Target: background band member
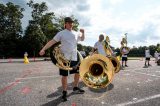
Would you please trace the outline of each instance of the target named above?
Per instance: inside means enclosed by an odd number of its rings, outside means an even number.
[[[106,56],[106,55],[103,44],[104,36],[105,35],[101,34],[99,35],[99,39],[94,45],[94,49],[91,51],[98,53],[98,54],[102,54],[102,55]]]
[[[128,51],[124,46],[122,49],[122,67],[125,67],[123,66],[128,67],[127,63],[128,59]]]
[[[155,63],[157,63],[159,55],[159,54],[156,50],[154,54],[155,59]]]
[[[109,41],[109,37],[107,36],[106,38],[108,39],[104,41],[104,35],[102,34],[99,35],[99,39],[94,45],[94,49],[91,51],[93,52],[104,55],[104,56],[113,55],[113,52],[111,48],[110,49]],[[105,52],[105,48],[109,51],[107,52],[106,50]],[[105,44],[106,43],[108,44]]]
[[[145,52],[145,67],[151,66],[149,62],[150,62],[150,56],[151,58],[150,51],[147,47],[146,49]]]
[[[82,29],[80,29],[81,35],[76,32],[72,30],[73,24],[74,21],[70,17],[66,17],[64,20],[64,25],[65,29],[57,33],[54,38],[47,43],[42,49],[39,54],[42,55],[46,54],[45,53],[45,49],[46,50],[56,43],[57,42],[61,42],[61,46],[60,49],[61,51],[64,55],[66,59],[71,60],[71,66],[74,66],[77,62],[77,42],[79,41],[83,41],[85,37],[84,34],[84,30]],[[65,101],[67,101],[67,77],[69,73],[72,74],[74,74],[73,91],[78,93],[82,93],[86,92],[78,87],[79,77],[80,77],[79,75],[79,71],[80,70],[76,69],[69,71],[64,70],[60,69],[59,68],[59,72],[62,77],[61,80],[63,90],[62,95],[62,99]]]

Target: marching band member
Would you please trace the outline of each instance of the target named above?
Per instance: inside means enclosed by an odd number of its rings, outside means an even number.
[[[150,51],[148,48],[146,48],[145,53],[145,64],[144,68],[148,68],[146,67],[151,66],[149,62],[150,62],[150,56],[151,58]],[[148,63],[148,64],[147,65],[147,63]]]
[[[85,37],[84,34],[84,29],[80,29],[81,35],[81,37],[79,34],[72,30],[73,26],[73,22],[75,22],[71,19],[73,18],[67,17],[64,19],[64,25],[65,29],[57,33],[52,40],[49,41],[41,50],[39,54],[42,55],[46,54],[45,53],[45,49],[46,50],[56,43],[57,42],[61,41],[61,48],[60,48],[62,53],[63,53],[66,59],[71,60],[71,66],[73,66],[78,63],[77,58],[77,42],[79,41],[83,41]],[[73,91],[79,93],[84,93],[85,91],[79,88],[78,85],[79,80],[80,76],[79,75],[79,71],[78,69],[74,69],[68,72],[67,70],[59,69],[59,72],[62,77],[61,80],[63,90],[62,95],[62,97],[63,101],[67,101],[67,79],[68,73],[72,74],[76,74],[74,76],[73,88]]]
[[[128,59],[128,51],[124,46],[122,49],[122,53],[121,51],[122,55],[122,67],[125,67],[123,66],[128,67],[127,63]],[[124,64],[125,64],[125,65],[124,66]]]
[[[99,39],[94,45],[94,49],[91,51],[93,52],[104,55],[104,56],[113,55],[113,51],[112,50],[109,46],[110,46],[109,43],[108,39],[109,41],[109,37],[108,36],[105,38],[108,38],[107,41],[104,41],[104,35],[102,34],[99,35]],[[107,50],[109,50],[109,53],[106,52],[104,48],[104,45],[107,45]],[[103,43],[108,43],[106,44]]]
[[[106,56],[106,55],[103,44],[104,36],[105,35],[101,34],[99,35],[99,39],[94,45],[94,49],[92,50],[94,54],[96,51],[96,53],[101,54],[105,56]]]
[[[156,50],[154,54],[155,59],[155,63],[157,63],[159,55],[159,54]]]
[[[130,50],[130,49],[131,48],[127,47],[127,38],[125,37],[123,38],[122,38],[120,51],[122,55],[122,67],[128,67],[127,63],[128,59],[128,54]]]

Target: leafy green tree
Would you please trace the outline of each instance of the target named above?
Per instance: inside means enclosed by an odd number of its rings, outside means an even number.
[[[30,20],[29,25],[26,30],[25,32],[25,36],[23,38],[23,45],[24,49],[23,52],[26,52],[24,51],[28,52],[29,56],[38,56],[38,53],[39,51],[46,41],[46,35],[45,37],[40,27],[39,25],[38,27],[38,25],[33,22],[35,21],[31,21]]]
[[[48,7],[47,7],[45,2],[39,3],[35,3],[31,0],[27,3],[28,6],[32,8],[32,14],[31,12],[32,18],[33,19],[29,21],[29,24],[25,32],[25,34],[23,38],[24,45],[25,44],[28,42],[28,45],[25,45],[25,46],[25,50],[23,51],[27,51],[30,57],[31,56],[38,56],[38,53],[39,51],[42,47],[47,41],[47,35],[49,35],[49,33],[53,33],[54,29],[53,31],[53,26],[52,19],[54,15],[54,13],[46,13],[46,12],[48,9]]]
[[[5,4],[7,5],[1,4],[0,5],[0,56],[7,57],[19,56],[21,52],[19,49],[21,37],[22,32],[21,19],[23,18],[23,14],[22,13],[24,10],[24,8],[22,8],[18,5],[14,5],[13,3],[9,2],[7,3]]]
[[[160,44],[157,44],[156,49],[156,51],[160,53]]]
[[[150,45],[149,47],[150,53],[153,57],[156,50],[156,46],[154,45]]]
[[[81,51],[83,50],[83,46],[81,44],[77,44],[77,48],[80,52]]]
[[[58,31],[56,27],[53,23],[52,21],[55,17],[54,13],[52,12],[50,13],[46,13],[41,17],[40,21],[39,25],[40,23],[41,29],[46,37],[47,37],[47,40],[49,40],[53,38],[53,37]]]
[[[54,24],[58,31],[60,31],[64,29],[64,20],[65,16],[61,15],[63,16],[55,17],[55,23]],[[78,31],[78,29],[79,23],[77,19],[75,19],[75,18],[72,14],[70,17],[72,18],[74,22],[73,26],[73,30]]]
[[[28,45],[25,45],[25,51],[27,51],[28,52],[30,56],[38,56],[38,51],[43,47],[46,42],[53,38],[56,34],[58,32],[64,29],[64,16],[56,17],[53,12],[47,12],[48,8],[45,2],[39,3],[34,3],[33,0],[30,0],[27,4],[28,6],[32,8],[32,20],[29,21],[29,25],[26,30],[23,38],[24,42],[24,44],[26,44],[26,42],[29,42]],[[79,26],[78,20],[74,19],[75,20],[74,29],[74,30],[78,30],[78,24]],[[49,52],[48,50],[46,54],[49,54]],[[74,18],[73,15],[72,17]]]

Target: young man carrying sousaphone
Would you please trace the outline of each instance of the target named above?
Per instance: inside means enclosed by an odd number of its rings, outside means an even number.
[[[127,45],[127,38],[125,37],[123,38],[122,38],[120,51],[122,56],[122,68],[127,67],[128,67],[127,63],[128,59],[128,54],[130,50],[129,46],[128,48]],[[127,34],[126,32],[125,36]]]
[[[62,43],[60,49],[64,56],[67,60],[70,60],[70,65],[73,66],[78,63],[77,58],[77,42],[79,41],[83,41],[85,37],[84,33],[84,29],[80,29],[81,34],[78,33],[73,30],[72,29],[74,21],[73,21],[71,17],[66,17],[64,20],[64,25],[65,29],[59,32],[55,35],[53,39],[52,39],[43,47],[39,53],[41,56],[45,54],[45,50],[46,50],[58,42]],[[78,69],[74,69],[69,71],[63,69],[59,69],[59,72],[62,77],[61,80],[63,90],[62,93],[62,97],[63,101],[67,101],[67,76],[70,74],[75,74],[74,77],[73,87],[73,91],[79,93],[84,93],[85,91],[79,88],[78,85],[80,76],[79,75],[79,71]]]
[[[106,36],[106,38],[104,41],[104,34],[100,34],[99,36],[99,40],[94,44],[94,48],[92,50],[92,54],[97,53],[103,55],[107,57],[111,60],[113,65],[115,68],[115,73],[118,73],[120,70],[120,64],[117,58],[115,53],[113,51],[110,46],[110,41],[109,36]]]

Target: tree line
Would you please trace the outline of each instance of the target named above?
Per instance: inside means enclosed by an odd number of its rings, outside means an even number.
[[[15,3],[10,2],[3,4],[0,3],[0,58],[19,57],[23,57],[24,53],[24,52],[28,52],[30,58],[31,57],[38,57],[39,50],[51,39],[56,35],[56,33],[64,29],[64,22],[63,20],[65,16],[57,16],[52,12],[48,12],[48,8],[45,2],[39,3],[34,3],[33,0],[30,0],[26,5],[32,9],[31,14],[32,19],[28,21],[28,25],[24,31],[23,32],[21,19],[24,17],[23,13],[25,9],[18,5],[13,4]],[[144,56],[144,50],[146,47],[145,45],[144,47],[132,48],[131,47],[130,56]],[[79,50],[83,50],[86,52],[87,56],[92,49],[92,47],[91,46],[87,46],[79,44],[77,45]],[[73,27],[73,29],[77,31],[78,29],[79,24],[77,19],[72,15],[71,17],[73,18],[75,23]],[[153,46],[155,45],[149,46],[152,55],[159,46],[159,43],[155,46]],[[113,48],[113,50],[117,52],[118,55],[119,53],[119,48]],[[49,56],[49,49],[46,54],[46,56]]]

